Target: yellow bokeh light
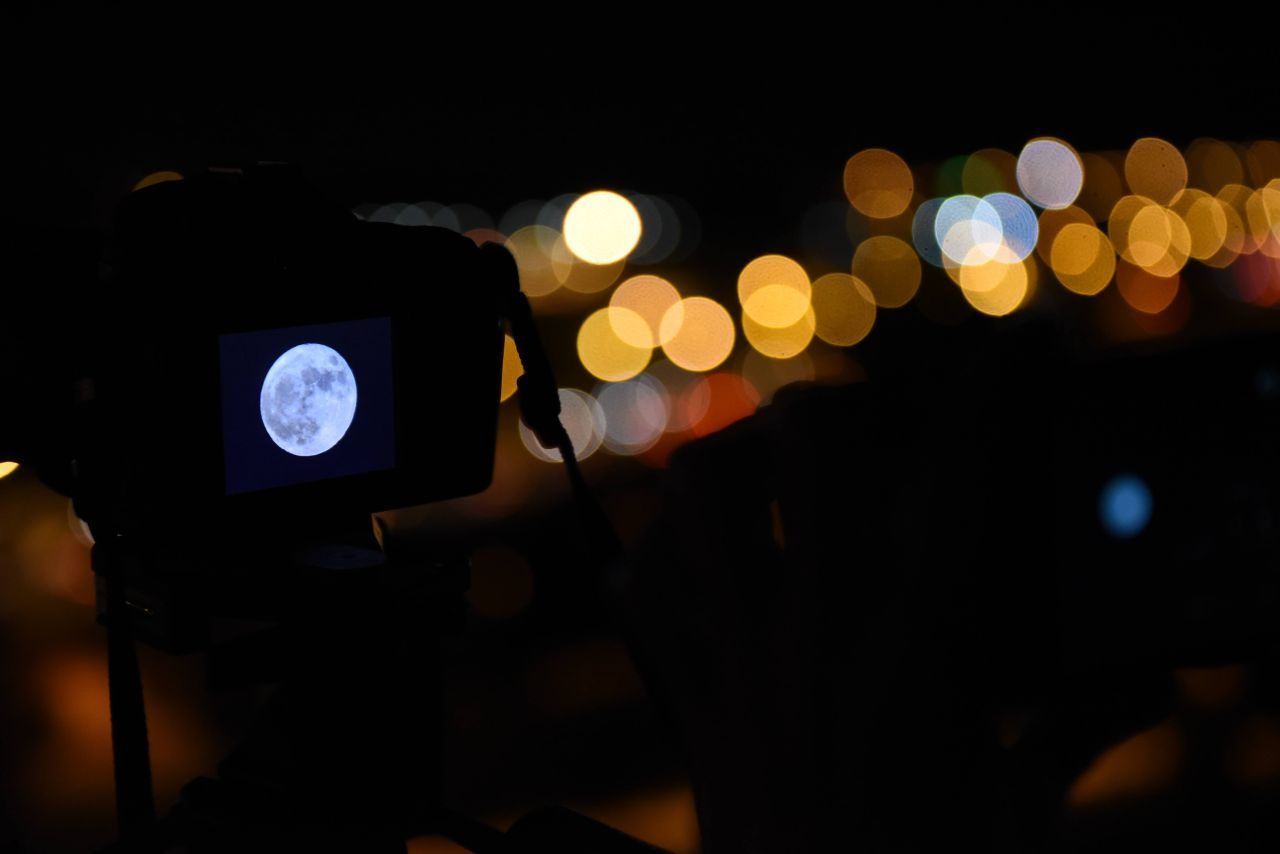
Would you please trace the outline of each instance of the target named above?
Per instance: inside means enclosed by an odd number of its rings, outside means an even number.
[[[753,260],[745,266],[739,275],[737,285],[738,298],[746,313],[759,324],[779,328],[789,327],[798,322],[809,308],[811,296],[811,285],[808,275],[799,263],[783,255],[766,255]]]
[[[1246,225],[1250,235],[1258,246],[1258,250],[1269,257],[1276,257],[1280,252],[1280,190],[1272,183],[1251,193],[1246,202]]]
[[[610,382],[619,382],[636,376],[647,366],[652,354],[652,348],[633,346],[615,332],[615,324],[630,326],[634,334],[647,330],[647,325],[642,317],[626,309],[606,307],[593,312],[583,323],[578,333],[577,348],[581,363],[596,378]]]
[[[714,300],[704,297],[689,297],[668,309],[660,325],[660,336],[664,352],[670,361],[686,371],[703,372],[713,370],[727,359],[733,348],[736,335],[733,320],[727,310]]]
[[[506,246],[512,253],[519,269],[521,288],[526,295],[533,298],[547,296],[561,287],[562,283],[553,264],[552,251],[561,236],[555,230],[544,226],[534,225],[518,229],[506,240]]]
[[[1145,137],[1134,142],[1125,158],[1124,170],[1126,180],[1132,193],[1149,198],[1162,205],[1167,204],[1187,185],[1188,175],[1187,165],[1181,153],[1176,147],[1164,140],[1152,137]]]
[[[1262,187],[1272,180],[1280,177],[1280,143],[1272,140],[1259,140],[1251,143],[1246,152],[1245,158],[1250,177],[1256,187]]]
[[[1076,203],[1079,209],[1083,209],[1096,223],[1105,219],[1116,202],[1124,193],[1124,184],[1119,172],[1107,157],[1099,154],[1085,153],[1080,156],[1084,169],[1084,182]]]
[[[832,273],[819,277],[812,285],[812,306],[815,318],[815,333],[822,341],[838,346],[853,346],[865,338],[870,332],[875,322],[876,308],[874,296],[865,283],[850,275],[842,273]]]
[[[844,171],[843,182],[846,195],[855,209],[873,219],[891,218],[903,213],[911,202],[914,190],[914,180],[910,168],[898,155],[884,149],[874,148],[859,152],[847,161]]]
[[[960,283],[965,300],[981,313],[993,316],[1007,315],[1019,307],[1028,295],[1028,270],[1025,262],[1006,263],[995,259],[978,264],[964,264],[960,273]]]
[[[852,275],[865,283],[873,295],[877,306],[888,308],[900,307],[910,301],[919,288],[922,276],[921,262],[911,245],[896,237],[882,235],[869,238],[857,246],[852,263]]]
[[[1059,281],[1069,290],[1078,294],[1091,296],[1102,291],[1110,281],[1115,271],[1116,259],[1112,244],[1104,233],[1092,225],[1081,223],[1070,223],[1061,229],[1055,237],[1050,253],[1050,265]]]
[[[1187,148],[1186,155],[1189,184],[1211,194],[1216,193],[1228,184],[1241,183],[1244,179],[1244,167],[1234,148],[1226,143],[1215,139],[1201,138],[1193,141]]]
[[[763,355],[776,359],[790,359],[800,354],[808,347],[814,336],[816,325],[814,312],[810,307],[797,323],[785,328],[770,327],[756,322],[752,317],[744,312],[742,319],[744,335],[755,350]]]
[[[1115,275],[1117,288],[1122,298],[1134,309],[1147,314],[1157,314],[1169,307],[1177,296],[1179,285],[1179,276],[1166,277],[1158,276],[1145,269],[1122,261],[1118,264]]]
[[[509,335],[505,335],[500,391],[500,401],[506,401],[517,391],[517,380],[523,373],[523,367],[513,338]]]
[[[610,298],[610,307],[624,309],[642,318],[647,328],[642,336],[635,334],[635,326],[625,314],[620,316],[620,322],[615,325],[615,332],[630,345],[654,347],[666,342],[660,334],[661,323],[668,310],[680,303],[681,299],[679,292],[673,284],[658,276],[645,274],[632,277],[621,283]],[[675,324],[667,331],[673,336],[678,332],[679,324]]]
[[[16,462],[10,461],[0,461],[0,480],[10,475],[18,469],[20,465]]]
[[[178,171],[161,171],[153,172],[141,179],[133,186],[132,190],[137,191],[157,184],[175,181],[180,181],[184,180],[184,176]]]
[[[1186,225],[1175,212],[1154,203],[1143,205],[1129,221],[1120,255],[1123,259],[1160,277],[1174,276],[1185,265],[1191,244],[1190,235]]]
[[[1050,252],[1057,235],[1066,225],[1076,223],[1093,226],[1097,220],[1080,207],[1072,205],[1058,209],[1045,209],[1039,216],[1039,235],[1037,245],[1037,252],[1045,263],[1051,265]],[[1108,215],[1104,211],[1102,219]]]
[[[632,252],[640,240],[642,229],[640,216],[634,205],[626,198],[614,192],[601,190],[588,193],[575,200],[565,213],[563,230],[567,246],[576,257],[588,263],[602,265],[613,264],[623,260]]]
[[[584,294],[598,293],[607,289],[614,284],[625,268],[625,260],[600,264],[583,262],[576,257],[569,248],[565,238],[562,234],[554,244],[550,254],[553,273],[564,288],[577,293]]]
[[[1203,190],[1189,188],[1178,195],[1171,205],[1171,209],[1181,218],[1187,227],[1190,243],[1187,251],[1191,257],[1202,260],[1212,257],[1222,248],[1228,232],[1228,222],[1225,206],[1214,197]]]

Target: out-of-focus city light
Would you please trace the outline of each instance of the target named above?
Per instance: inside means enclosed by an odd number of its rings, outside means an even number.
[[[615,326],[615,332],[625,342],[637,347],[655,347],[664,343],[661,327],[662,320],[668,311],[680,305],[681,299],[678,289],[667,280],[657,276],[645,274],[631,277],[618,285],[610,298],[610,308],[624,310]],[[678,308],[678,323],[674,318],[666,332],[672,337],[677,334],[683,322],[683,308]],[[631,321],[631,315],[641,317],[646,328],[643,332]]]
[[[603,264],[594,264],[581,261],[570,251],[563,234],[552,247],[550,254],[553,273],[564,288],[579,294],[592,294],[606,290],[615,283],[625,268],[625,261]]]
[[[613,264],[626,258],[638,244],[642,229],[640,214],[629,200],[617,193],[603,190],[588,193],[575,200],[564,215],[563,230],[568,247],[576,257],[591,264]]]
[[[1060,230],[1054,240],[1050,254],[1050,265],[1059,281],[1069,290],[1081,295],[1092,296],[1103,290],[1114,275],[1116,263],[1115,251],[1107,235],[1092,225],[1081,223],[1069,223]]]
[[[875,322],[876,308],[874,296],[865,283],[848,274],[840,273],[831,273],[818,278],[812,285],[812,304],[815,321],[815,334],[823,341],[838,346],[853,346],[865,338],[870,332]]]
[[[132,190],[137,191],[158,184],[167,182],[184,180],[184,176],[180,172],[164,170],[150,173],[135,183]]]
[[[1189,240],[1188,254],[1193,258],[1203,260],[1213,257],[1222,248],[1228,233],[1228,219],[1223,205],[1213,196],[1203,190],[1188,188],[1179,194],[1171,204],[1171,209],[1178,214],[1187,227]]]
[[[1124,183],[1119,170],[1108,157],[1095,153],[1082,153],[1081,158],[1084,175],[1083,185],[1075,204],[1096,222],[1104,221],[1115,204],[1124,193]]]
[[[704,297],[689,297],[668,309],[661,322],[659,335],[665,355],[671,362],[688,371],[703,372],[712,370],[725,361],[732,351],[736,335],[732,318],[726,309],[714,300]]]
[[[991,257],[1006,263],[1025,260],[1034,250],[1038,239],[1039,227],[1036,215],[1028,203],[1021,198],[1010,193],[998,192],[983,197],[983,201],[996,211],[1000,222],[1003,245],[1009,252],[997,252]]]
[[[1123,299],[1134,309],[1149,314],[1158,314],[1168,308],[1177,296],[1180,285],[1179,277],[1176,273],[1171,277],[1161,277],[1144,268],[1120,261],[1115,274],[1117,288]]]
[[[1124,539],[1135,537],[1146,528],[1153,514],[1154,504],[1152,493],[1143,479],[1135,474],[1122,474],[1114,477],[1103,486],[1099,502],[1099,514],[1104,528],[1114,537]]]
[[[852,263],[852,275],[867,285],[879,307],[894,308],[907,304],[918,291],[922,276],[921,262],[911,246],[899,238],[886,235],[881,235],[867,238],[856,248]]]
[[[957,264],[980,263],[996,258],[1003,241],[1003,228],[1000,216],[994,207],[983,199],[968,195],[958,195],[945,200],[936,214],[934,225],[934,234],[944,257]]]
[[[569,436],[577,460],[585,459],[595,453],[603,442],[607,427],[604,411],[594,397],[578,389],[564,388],[559,390],[561,409],[560,419]],[[531,455],[538,459],[549,462],[562,462],[563,458],[557,448],[543,448],[531,430],[521,421],[519,425],[519,434],[522,442]]]
[[[1250,144],[1246,152],[1245,159],[1248,172],[1248,176],[1255,186],[1262,186],[1275,179],[1280,177],[1280,143],[1273,140],[1257,140]]]
[[[1161,205],[1166,205],[1182,190],[1187,186],[1188,172],[1187,165],[1181,153],[1176,147],[1164,140],[1152,137],[1145,137],[1134,142],[1126,156],[1124,166],[1125,179],[1132,193],[1148,198]]]
[[[859,152],[847,161],[844,171],[844,187],[846,195],[853,207],[866,216],[876,219],[891,218],[903,213],[910,204],[914,190],[914,180],[910,168],[898,155],[884,149],[874,148]]]
[[[660,382],[644,373],[626,382],[605,385],[596,389],[596,398],[604,413],[606,427],[604,441],[606,448],[619,455],[630,456],[644,452],[659,441],[667,427],[670,408],[667,392]]]
[[[804,351],[813,339],[816,325],[814,312],[810,307],[799,320],[790,326],[782,328],[768,326],[758,323],[749,315],[744,312],[742,319],[744,335],[752,347],[761,354],[776,359],[789,359]]]
[[[699,393],[701,375],[687,371],[668,360],[661,360],[654,363],[646,373],[652,379],[665,389],[669,407],[666,432],[679,433],[692,430],[693,425],[704,415],[709,402],[704,390]]]
[[[808,275],[799,263],[783,255],[767,255],[755,259],[746,265],[739,275],[737,286],[738,297],[745,314],[762,327],[785,328],[796,325],[810,309],[811,283]]]
[[[506,245],[515,258],[519,271],[522,291],[530,297],[535,298],[551,294],[562,286],[562,282],[553,263],[552,252],[560,236],[558,232],[542,226],[532,225],[519,228],[508,239]]]
[[[1053,209],[1064,208],[1073,203],[1081,191],[1084,177],[1083,165],[1075,150],[1061,140],[1041,137],[1026,144],[1018,158],[1016,174],[1019,187],[1026,198],[1039,207]]]
[[[1215,194],[1228,184],[1240,184],[1245,180],[1244,165],[1233,147],[1217,139],[1201,138],[1195,140],[1188,146],[1185,156],[1189,184],[1210,194]]]
[[[692,395],[705,398],[706,403],[703,415],[692,424],[694,435],[704,436],[718,431],[754,413],[760,402],[759,392],[744,378],[734,373],[719,372],[700,378]]]
[[[17,470],[19,466],[18,462],[8,461],[0,461],[0,479],[7,477]]]
[[[923,260],[935,267],[943,267],[942,249],[936,234],[935,227],[938,212],[946,201],[946,198],[934,198],[921,203],[916,210],[911,227],[912,242],[917,252]]]
[[[981,313],[993,316],[1004,316],[1016,310],[1028,296],[1029,288],[1028,263],[1020,261],[1009,263],[992,260],[977,264],[968,264],[961,267],[959,283],[966,301]]]
[[[500,401],[506,401],[517,391],[517,380],[523,373],[523,367],[513,338],[509,335],[504,335],[504,347],[500,391]]]
[[[640,315],[626,308],[606,307],[593,312],[581,325],[577,339],[577,348],[581,363],[595,378],[609,382],[620,382],[636,376],[647,366],[652,354],[652,347],[632,345],[629,341],[644,340],[649,334],[649,326]],[[625,330],[625,336],[615,330]]]
[[[1094,227],[1095,219],[1087,212],[1078,206],[1073,205],[1058,209],[1047,209],[1041,212],[1039,219],[1039,237],[1037,247],[1037,253],[1046,264],[1051,264],[1050,254],[1054,242],[1059,232],[1068,224],[1078,223]],[[1109,210],[1100,218],[1105,220]]]

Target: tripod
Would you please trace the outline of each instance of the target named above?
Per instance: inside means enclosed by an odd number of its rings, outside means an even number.
[[[430,558],[397,554],[380,522],[371,530],[317,544],[309,540],[263,550],[271,532],[245,539],[254,564],[276,567],[280,621],[275,627],[208,647],[209,669],[215,687],[279,680],[279,692],[248,735],[220,765],[217,779],[197,779],[184,788],[180,805],[163,822],[156,819],[135,635],[165,621],[137,590],[147,571],[145,546],[103,524],[92,562],[100,583],[100,616],[108,631],[112,732],[120,839],[113,851],[249,851],[404,852],[406,839],[435,832],[475,852],[652,852],[658,850],[565,809],[544,810],[521,819],[506,834],[440,808],[441,793],[434,772],[441,758],[435,734],[441,730],[440,638],[462,626],[470,567],[462,555]],[[582,522],[581,542],[602,568],[621,554],[618,540],[578,469],[573,447],[559,419],[558,391],[509,253],[497,246],[481,250],[504,287],[500,299],[526,371],[519,381],[524,418],[545,445],[560,448]],[[204,646],[198,635],[186,645]]]

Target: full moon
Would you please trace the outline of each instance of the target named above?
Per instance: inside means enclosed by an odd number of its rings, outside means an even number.
[[[275,444],[288,453],[298,456],[315,456],[330,450],[343,438],[353,421],[357,402],[357,387],[354,374],[343,356],[334,349],[320,343],[304,343],[287,350],[274,361],[263,382],[260,398],[260,414],[265,429]]]

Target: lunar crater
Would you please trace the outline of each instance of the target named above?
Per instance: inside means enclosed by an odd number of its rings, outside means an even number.
[[[295,456],[314,456],[330,450],[344,437],[354,418],[357,400],[357,388],[355,376],[345,359],[334,349],[320,343],[305,343],[293,347],[278,357],[266,374],[260,394],[260,415],[267,433],[278,447]]]

